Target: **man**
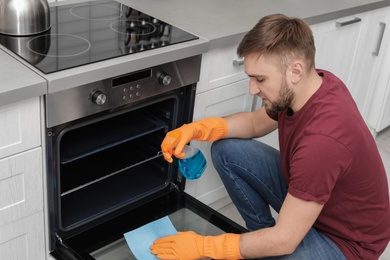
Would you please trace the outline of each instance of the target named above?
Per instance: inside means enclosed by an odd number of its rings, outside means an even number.
[[[311,28],[300,19],[292,19],[282,15],[271,15],[261,19],[258,23],[244,38],[238,48],[238,55],[245,58],[245,71],[250,79],[250,93],[263,99],[264,107],[256,111],[239,113],[223,118],[208,118],[185,125],[168,133],[161,146],[165,159],[172,163],[172,156],[183,158],[182,149],[190,140],[216,141],[212,147],[213,162],[232,200],[244,219],[250,232],[243,234],[227,234],[203,237],[192,232],[184,232],[156,240],[150,250],[161,259],[194,259],[208,257],[218,259],[266,258],[281,259],[378,259],[390,240],[390,218],[389,195],[386,173],[375,143],[346,87],[335,75],[323,70],[316,70],[314,64],[315,48]],[[280,152],[251,138],[265,135],[279,128]],[[273,207],[279,214],[276,224],[268,207]]]

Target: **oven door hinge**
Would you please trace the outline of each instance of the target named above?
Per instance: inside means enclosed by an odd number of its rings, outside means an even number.
[[[59,243],[60,244],[64,247],[68,249],[68,248],[63,242],[62,238],[61,238],[56,232],[55,235],[57,239],[57,240]]]
[[[185,186],[185,180],[181,174],[180,173],[180,178],[177,179],[177,182],[171,182],[171,190],[183,191]]]
[[[179,190],[179,189],[178,185],[172,182],[171,183],[171,189],[175,190]]]

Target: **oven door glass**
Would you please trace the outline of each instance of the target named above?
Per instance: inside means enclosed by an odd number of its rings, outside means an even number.
[[[197,200],[182,191],[176,189],[156,199],[127,212],[102,224],[89,229],[79,234],[58,241],[57,248],[52,254],[56,259],[86,259],[109,260],[136,259],[130,249],[124,238],[124,233],[130,231],[162,217],[168,216],[175,227],[177,231],[193,231],[202,235],[216,235],[224,233],[241,233],[246,231],[244,228]]]

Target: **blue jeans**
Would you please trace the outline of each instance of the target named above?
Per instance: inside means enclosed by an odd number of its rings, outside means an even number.
[[[213,143],[211,148],[211,152],[213,163],[221,178],[229,195],[243,218],[249,231],[257,230],[262,228],[274,226],[275,222],[270,210],[270,206],[278,213],[287,194],[287,185],[282,175],[280,157],[279,151],[267,145],[255,140],[247,139],[224,139]],[[327,237],[312,227],[292,255],[272,257],[266,259],[298,259],[302,260],[307,259],[328,259],[337,260],[346,258],[336,245]]]

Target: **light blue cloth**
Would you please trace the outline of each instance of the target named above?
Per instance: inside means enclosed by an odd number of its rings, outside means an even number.
[[[153,243],[155,239],[166,236],[171,235],[178,234],[170,219],[167,216],[147,224],[134,230],[128,232],[124,234],[126,241],[135,257],[141,260],[153,260],[157,259],[155,255],[151,254],[150,247]]]

